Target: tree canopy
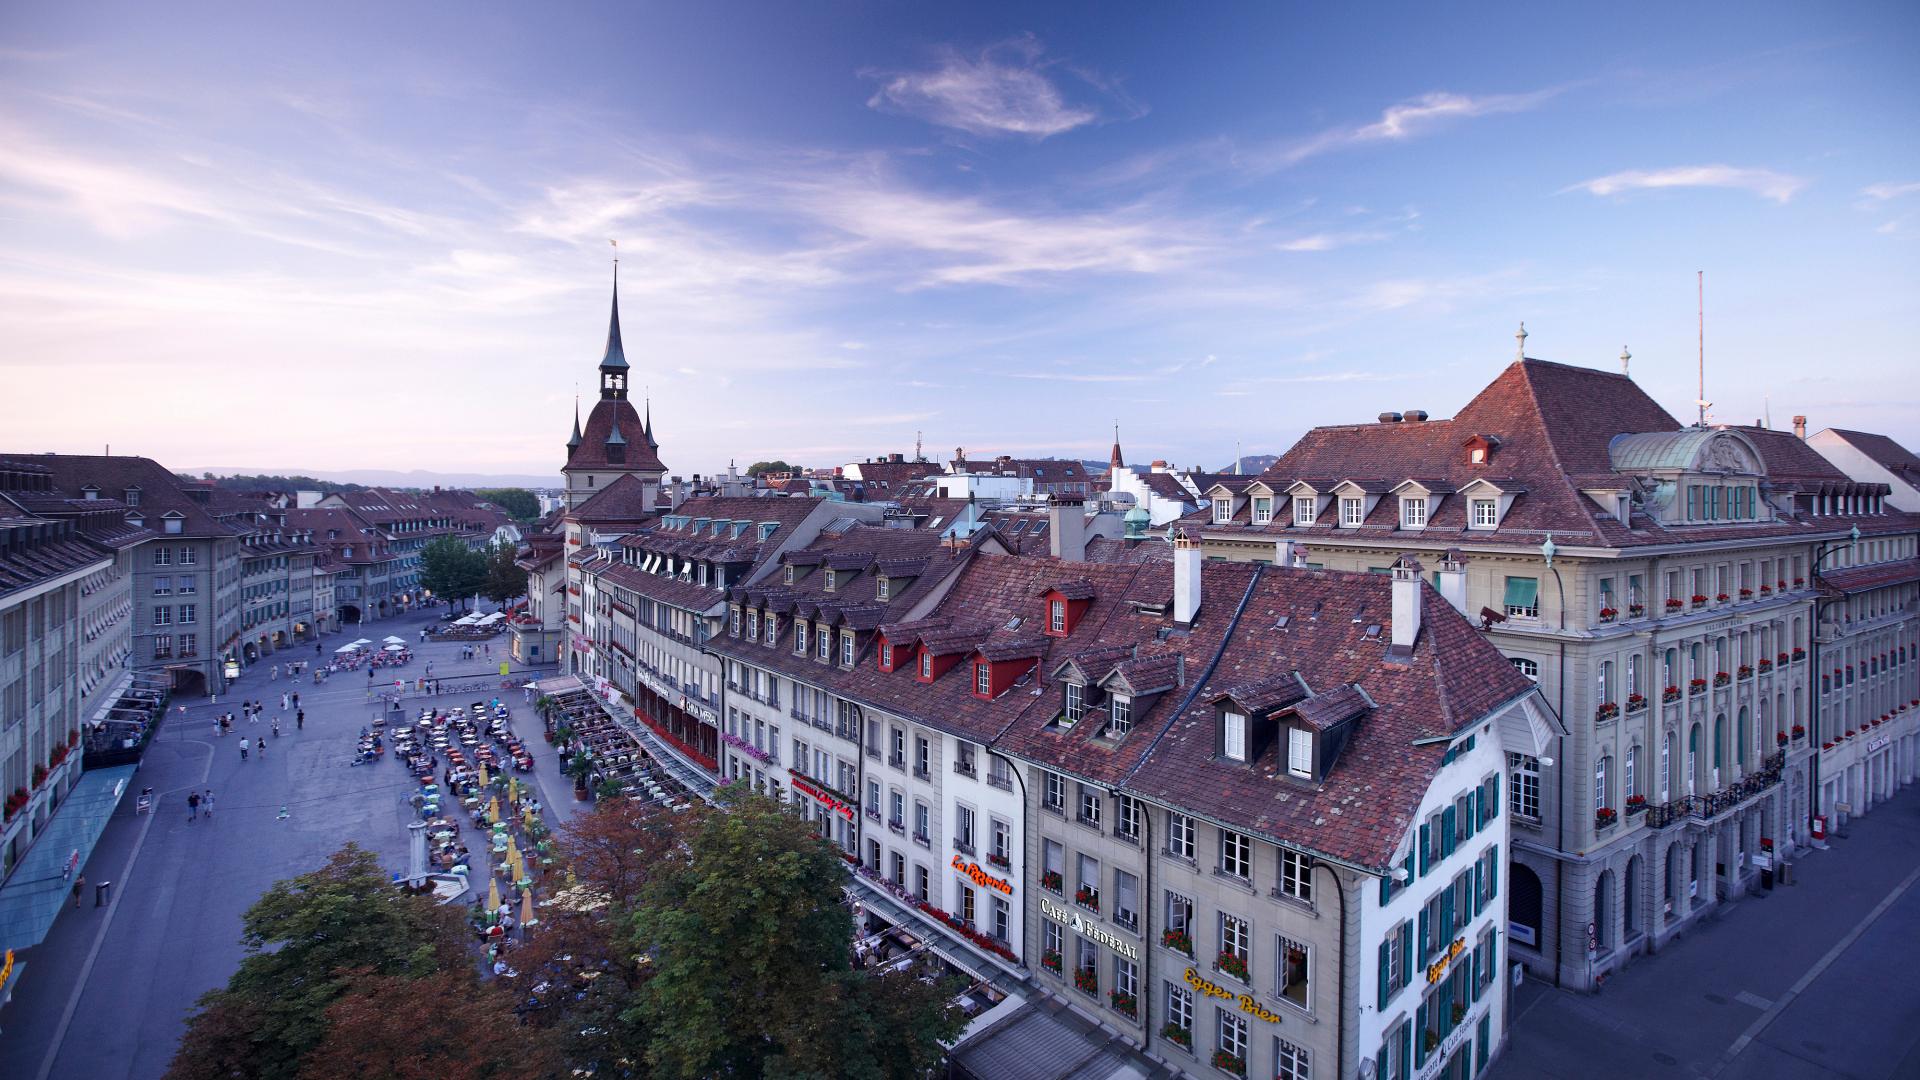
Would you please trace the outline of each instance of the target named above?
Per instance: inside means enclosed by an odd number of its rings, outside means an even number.
[[[747,476],[757,477],[769,473],[787,473],[796,471],[795,467],[782,460],[776,459],[772,461],[758,461],[749,466],[746,471]]]
[[[539,498],[532,492],[523,488],[481,488],[474,493],[497,506],[515,520],[523,523],[536,521],[540,515]]]
[[[485,576],[479,592],[498,605],[526,594],[528,573],[516,564],[514,545],[502,543],[490,544],[484,555]]]
[[[464,602],[480,592],[487,585],[489,570],[487,556],[481,552],[472,550],[462,541],[453,537],[441,537],[430,542],[421,549],[420,584],[442,600]]]

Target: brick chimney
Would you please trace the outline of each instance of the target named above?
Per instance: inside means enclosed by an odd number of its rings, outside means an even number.
[[[1051,553],[1055,558],[1076,562],[1085,561],[1087,540],[1085,523],[1084,500],[1075,496],[1054,495],[1048,508]]]
[[[1793,426],[1795,437],[1804,441],[1807,436],[1807,417],[1803,415],[1795,415],[1793,418]]]
[[[1189,627],[1197,615],[1202,600],[1202,575],[1204,560],[1200,544],[1182,533],[1173,542],[1174,585],[1173,592],[1173,615],[1176,625]]]

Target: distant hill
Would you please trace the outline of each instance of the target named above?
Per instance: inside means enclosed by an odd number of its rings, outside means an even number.
[[[335,483],[385,487],[430,489],[435,486],[465,488],[492,487],[517,487],[533,489],[548,489],[561,487],[559,474],[545,475],[473,473],[445,473],[422,470],[383,470],[379,469],[339,470],[289,469],[273,470],[250,467],[214,466],[179,470],[184,476],[199,477],[207,473],[222,476],[269,474],[276,475],[301,475]]]
[[[1278,460],[1278,455],[1267,454],[1243,456],[1240,460],[1241,470],[1247,476],[1258,475]],[[1219,471],[1225,473],[1231,473],[1235,471],[1233,463],[1228,463]]]

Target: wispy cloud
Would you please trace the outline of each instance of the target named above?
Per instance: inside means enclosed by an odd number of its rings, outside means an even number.
[[[1912,182],[1884,182],[1874,184],[1862,189],[1862,194],[1876,200],[1884,201],[1912,194],[1920,193],[1920,181]]]
[[[1115,373],[1022,372],[1005,373],[1004,377],[1016,379],[1081,383],[1136,383],[1148,381],[1152,376],[1141,374]]]
[[[1044,59],[1044,46],[1031,35],[1024,35],[968,55],[952,48],[942,49],[932,70],[890,73],[866,72],[883,83],[867,102],[874,109],[913,116],[933,124],[981,136],[1019,135],[1041,140],[1097,121],[1103,113],[1092,105],[1070,102],[1052,75],[1056,71],[1070,74],[1131,116],[1142,112],[1110,79]]]
[[[1322,252],[1353,245],[1380,242],[1390,238],[1392,233],[1376,230],[1349,232],[1324,232],[1309,234],[1281,242],[1277,246],[1280,251],[1299,253],[1310,252]]]
[[[1570,185],[1561,192],[1581,190],[1603,197],[1638,190],[1674,188],[1721,188],[1743,190],[1769,200],[1784,204],[1808,184],[1807,180],[1768,169],[1713,164],[1674,167],[1651,170],[1625,170]]]
[[[1483,116],[1522,112],[1535,108],[1560,92],[1558,87],[1525,93],[1475,96],[1436,91],[1387,107],[1376,121],[1356,126],[1332,128],[1306,138],[1283,145],[1272,155],[1277,164],[1292,165],[1318,155],[1341,149],[1374,143],[1402,141],[1428,133],[1450,122]]]

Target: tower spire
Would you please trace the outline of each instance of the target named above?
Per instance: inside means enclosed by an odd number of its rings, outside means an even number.
[[[613,273],[613,287],[609,328],[603,357],[599,365],[601,400],[620,400],[626,398],[629,364],[624,354],[618,307],[618,262],[616,256]]]
[[[650,448],[657,450],[659,445],[652,432],[650,413],[650,388],[646,393],[644,404],[645,408],[642,429],[644,439]]]
[[[580,416],[578,395],[576,394],[573,426],[571,435],[567,443],[569,454],[579,446],[583,440]]]
[[[1118,422],[1116,418],[1114,425],[1114,440],[1110,455],[1109,465],[1111,471],[1117,472],[1124,468],[1124,461],[1120,442]]]

